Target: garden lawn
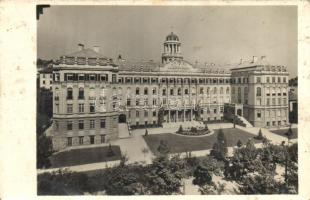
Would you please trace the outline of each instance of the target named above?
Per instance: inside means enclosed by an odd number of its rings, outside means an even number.
[[[65,167],[79,165],[94,163],[109,161],[120,160],[121,156],[121,151],[119,146],[115,146],[111,145],[114,155],[109,157],[108,158],[107,154],[109,146],[89,148],[77,149],[75,149],[71,150],[52,155],[50,159],[51,160],[52,168]]]
[[[160,134],[156,134],[145,136],[143,136],[147,144],[151,150],[157,156],[159,153],[157,149],[160,143],[160,140],[164,140],[168,145],[170,149],[170,153],[179,153],[189,151],[196,151],[203,150],[212,149],[213,145],[217,140],[217,135],[219,130],[215,130],[214,129],[215,133],[209,136],[201,137],[194,137],[196,136],[191,137],[181,136],[174,134],[168,133]],[[227,129],[222,129],[227,141],[228,147],[232,146],[236,146],[239,138],[244,145],[250,137],[255,143],[259,143],[262,141],[254,139],[254,135],[242,130],[235,128],[229,128]]]
[[[272,130],[271,132],[284,137],[288,137],[284,134],[289,130],[287,129],[281,129],[277,130]],[[297,139],[298,137],[298,128],[292,128],[293,135],[292,135],[291,139]]]

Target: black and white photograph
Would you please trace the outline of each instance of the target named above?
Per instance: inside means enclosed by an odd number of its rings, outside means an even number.
[[[240,195],[263,194],[298,194],[298,111],[297,40],[297,6],[93,6],[37,5],[37,130],[36,134],[37,156],[37,195]]]

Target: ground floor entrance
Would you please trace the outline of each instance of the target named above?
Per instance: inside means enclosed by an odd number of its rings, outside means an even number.
[[[192,121],[194,117],[193,116],[193,109],[185,109],[183,110],[165,110],[164,113],[164,122],[179,122]]]

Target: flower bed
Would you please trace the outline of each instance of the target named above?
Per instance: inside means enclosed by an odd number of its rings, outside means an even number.
[[[206,135],[210,133],[211,132],[208,128],[204,127],[193,127],[185,129],[184,130],[181,126],[177,132],[176,130],[176,134],[184,135],[189,136],[197,136]]]

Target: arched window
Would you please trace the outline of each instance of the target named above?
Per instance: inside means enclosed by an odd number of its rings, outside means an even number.
[[[80,87],[79,90],[78,99],[84,99],[84,88]]]
[[[172,87],[170,90],[170,95],[174,95],[174,91]]]
[[[164,87],[162,90],[162,95],[166,95],[166,89]]]
[[[184,91],[185,95],[188,95],[188,90],[187,87]]]
[[[228,86],[226,89],[226,94],[229,94],[230,92],[230,90]]]
[[[258,87],[256,89],[256,96],[261,96],[261,89],[262,88]]]
[[[136,95],[139,95],[140,91],[138,87],[136,89]]]
[[[72,100],[73,98],[73,92],[72,88],[67,88],[67,99]]]
[[[89,93],[89,99],[94,99],[95,97],[95,89],[94,88],[90,88]]]
[[[202,86],[200,89],[200,94],[204,94],[204,88]]]
[[[220,87],[220,94],[223,94],[223,87]]]
[[[144,95],[148,95],[148,88],[144,88]]]
[[[181,88],[178,88],[178,92],[177,90],[178,95],[181,95]]]
[[[215,94],[217,94],[217,88],[215,86],[213,92]]]
[[[152,91],[153,95],[156,95],[156,88],[153,88]]]
[[[55,92],[54,96],[55,100],[59,100],[59,88],[57,87],[55,88]]]

